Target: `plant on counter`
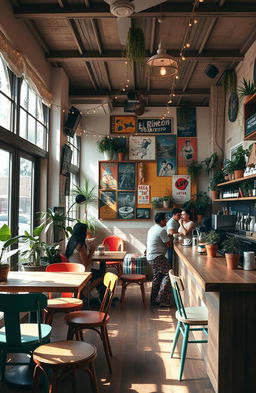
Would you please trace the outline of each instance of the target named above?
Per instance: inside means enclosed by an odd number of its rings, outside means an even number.
[[[220,237],[218,233],[216,231],[212,230],[205,236],[206,246],[207,256],[212,257],[216,257],[218,246],[219,241],[220,243]]]
[[[240,254],[239,255],[240,244],[239,239],[233,236],[228,236],[226,240],[223,241],[222,245],[223,251],[225,255],[227,266],[228,269],[235,269],[239,266],[238,265]]]
[[[256,87],[254,83],[250,81],[247,81],[244,77],[243,79],[240,86],[238,87],[238,91],[240,98],[244,98],[243,97],[252,95],[256,93]]]
[[[197,161],[195,160],[193,160],[190,165],[189,165],[187,169],[188,175],[192,176],[191,177],[191,180],[194,181],[198,178],[201,172],[203,165]]]

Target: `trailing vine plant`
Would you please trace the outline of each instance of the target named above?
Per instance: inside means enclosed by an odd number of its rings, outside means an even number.
[[[127,61],[130,63],[135,62],[138,64],[142,64],[144,63],[145,55],[145,40],[143,31],[139,28],[130,28],[128,34],[126,48],[126,53]]]

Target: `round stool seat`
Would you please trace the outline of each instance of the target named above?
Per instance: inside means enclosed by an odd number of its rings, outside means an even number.
[[[120,276],[120,280],[130,282],[145,281],[146,279],[146,275],[142,274],[125,274]]]

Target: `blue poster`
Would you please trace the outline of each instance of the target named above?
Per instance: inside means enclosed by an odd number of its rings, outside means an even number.
[[[141,119],[137,119],[137,133],[143,133],[148,134],[153,133],[151,134],[164,133],[171,133],[172,131],[172,125],[171,118],[163,119],[157,119],[139,118]]]
[[[180,137],[195,137],[197,136],[196,131],[196,112],[195,108],[183,107],[178,107],[177,110],[177,136]]]

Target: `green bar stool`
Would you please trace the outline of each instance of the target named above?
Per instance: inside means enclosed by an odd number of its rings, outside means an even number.
[[[188,343],[206,343],[209,341],[207,339],[203,340],[189,340],[189,333],[192,331],[203,331],[208,337],[208,332],[207,328],[208,322],[208,312],[207,308],[203,306],[191,307],[184,307],[182,299],[179,291],[184,291],[184,286],[181,278],[174,275],[172,270],[170,270],[169,275],[171,283],[177,310],[175,314],[176,318],[178,322],[176,329],[171,353],[172,358],[181,332],[183,334],[183,340],[181,354],[181,360],[179,376],[179,382],[182,378],[186,357],[187,347]],[[194,327],[199,326],[201,327]]]

